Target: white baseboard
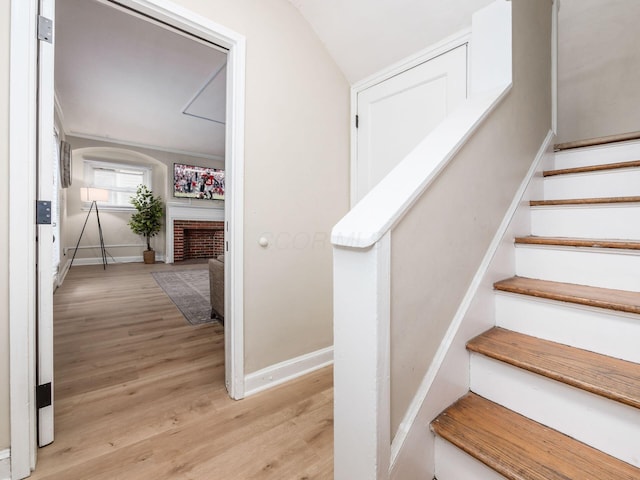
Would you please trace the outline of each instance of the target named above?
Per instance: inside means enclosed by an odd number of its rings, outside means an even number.
[[[0,480],[11,480],[11,470],[10,453],[10,449],[6,449],[4,450],[0,450]]]
[[[63,264],[59,270],[57,277],[57,283],[56,287],[60,287],[63,283],[70,268],[71,260],[69,259]]]
[[[143,256],[129,256],[127,257],[113,257],[115,258],[108,257],[108,264],[121,263],[136,263],[143,262]],[[71,261],[69,258],[65,263],[60,270],[57,276],[57,287],[62,285],[71,266]],[[81,258],[73,260],[75,265],[97,265],[102,264],[102,258],[98,257],[94,257],[92,258]],[[164,255],[156,254],[156,260],[161,263],[165,260]]]
[[[140,254],[140,256],[127,256],[113,257],[109,256],[107,259],[107,264],[124,263],[138,263],[143,262],[143,258]],[[77,258],[73,261],[75,265],[98,265],[102,264],[102,257],[90,257],[88,258]],[[156,254],[156,262],[164,262],[164,255]]]
[[[249,374],[245,376],[245,397],[249,396],[289,381],[311,372],[332,364],[333,362],[333,346],[325,348],[279,363]]]

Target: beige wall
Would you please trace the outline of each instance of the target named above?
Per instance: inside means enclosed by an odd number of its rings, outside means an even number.
[[[640,15],[640,2],[636,0],[562,0],[559,14],[558,119],[558,142],[564,142],[636,131],[640,131],[640,116],[637,109],[640,104],[640,48],[640,29],[636,26]]]
[[[247,36],[245,162],[245,372],[249,373],[282,361],[332,345],[332,254],[329,238],[330,229],[347,211],[349,203],[348,189],[349,175],[349,85],[309,26],[290,3],[284,0],[179,0],[180,4]],[[272,243],[265,249],[257,244],[261,235],[270,238]]]
[[[0,67],[0,120],[0,182],[3,182],[0,186],[0,451],[10,446],[9,415],[9,366],[8,289],[8,265],[9,261],[8,242],[8,221],[9,207],[8,199],[9,181],[9,157],[8,114],[9,92],[9,38],[10,10],[9,1],[0,1]]]
[[[433,358],[454,315],[515,193],[551,126],[550,72],[551,32],[551,1],[513,0],[513,89],[504,101],[448,166],[392,233],[392,431],[395,432]]]

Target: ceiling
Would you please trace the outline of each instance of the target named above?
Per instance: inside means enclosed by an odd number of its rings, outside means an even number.
[[[301,13],[312,27],[351,84],[357,82],[471,25],[471,14],[494,0],[289,0]]]
[[[165,150],[213,158],[225,158],[226,55],[225,51],[93,0],[56,0],[56,41],[55,86],[66,134],[141,146],[150,146]]]
[[[224,157],[226,68],[226,52],[94,0],[57,0],[56,25],[56,91],[67,134],[145,146],[215,158]],[[469,26],[472,13],[494,0],[289,0],[313,28],[351,84],[355,83]]]

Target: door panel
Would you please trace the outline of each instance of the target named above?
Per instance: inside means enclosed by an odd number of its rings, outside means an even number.
[[[53,232],[51,223],[37,225],[37,385],[51,384],[51,402],[53,402],[53,272],[52,264]],[[54,133],[54,44],[40,39],[38,55],[38,154],[37,191],[38,199],[50,201],[53,197],[53,155],[55,146]],[[38,446],[45,446],[54,440],[54,424],[53,403],[51,405],[38,409]],[[40,15],[53,20],[55,0],[40,0]],[[55,30],[51,41],[55,41]]]
[[[446,53],[412,68],[358,93],[357,102],[358,119],[355,194],[353,198],[357,202],[383,178],[433,129],[466,98],[467,82],[467,46],[463,45]]]

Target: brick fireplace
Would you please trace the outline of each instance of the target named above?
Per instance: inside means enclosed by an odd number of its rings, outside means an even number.
[[[220,221],[190,220],[183,220],[173,219],[173,261],[179,261],[198,258],[212,258],[224,253],[224,222]]]

